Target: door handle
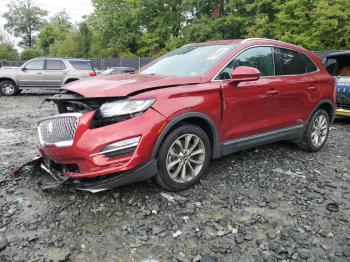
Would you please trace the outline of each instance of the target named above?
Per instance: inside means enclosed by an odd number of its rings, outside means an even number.
[[[40,75],[42,74],[42,72],[38,72],[35,74]]]
[[[277,95],[279,92],[276,90],[270,90],[265,93],[270,96]]]
[[[307,88],[309,92],[312,92],[316,90],[316,87],[315,86],[311,86]]]

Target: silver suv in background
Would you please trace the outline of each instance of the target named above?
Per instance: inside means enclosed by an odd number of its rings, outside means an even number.
[[[89,77],[97,76],[89,60],[75,59],[51,58],[37,58],[28,61],[19,68],[5,68],[7,67],[0,68],[0,91],[1,95],[8,96],[16,95],[18,93],[24,88],[35,88],[56,89],[70,82]]]

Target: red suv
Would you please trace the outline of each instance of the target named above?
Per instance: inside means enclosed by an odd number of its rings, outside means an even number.
[[[318,151],[324,146],[335,111],[335,81],[327,72],[317,56],[303,48],[280,41],[265,39],[248,39],[244,40],[228,40],[189,44],[161,57],[134,74],[110,75],[79,81],[66,85],[63,92],[47,99],[56,103],[60,114],[43,119],[39,124],[40,151],[43,159],[42,167],[62,183],[70,183],[80,190],[96,192],[154,177],[157,183],[168,190],[174,191],[186,189],[199,181],[207,171],[210,160],[241,150],[281,140],[295,141],[308,151]]]

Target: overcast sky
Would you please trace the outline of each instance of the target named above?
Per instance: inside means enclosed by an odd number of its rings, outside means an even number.
[[[93,11],[93,7],[90,0],[36,0],[32,0],[36,5],[43,9],[47,10],[49,14],[48,17],[52,16],[56,13],[60,11],[64,10],[68,13],[71,18],[71,22],[75,23],[81,21],[83,16],[89,14]],[[11,2],[17,0],[0,0],[0,28],[2,31],[4,24],[7,22],[1,16],[8,10],[7,5]]]

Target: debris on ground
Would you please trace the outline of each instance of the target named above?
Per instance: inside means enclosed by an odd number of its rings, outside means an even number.
[[[54,180],[36,166],[29,166],[20,170],[16,176],[6,172],[9,168],[20,165],[37,153],[35,145],[38,141],[36,127],[38,120],[46,116],[56,114],[57,109],[47,102],[39,111],[38,106],[45,97],[41,95],[24,95],[12,97],[0,97],[2,113],[0,117],[0,147],[7,149],[0,152],[0,201],[0,261],[150,261],[207,261],[350,261],[350,119],[336,119],[325,147],[318,153],[304,152],[292,143],[286,142],[269,145],[237,153],[212,162],[204,179],[192,188],[182,192],[167,192],[152,182],[143,182],[95,194],[78,191],[68,185],[64,185],[53,191],[46,192],[40,191],[41,185],[51,184]]]

